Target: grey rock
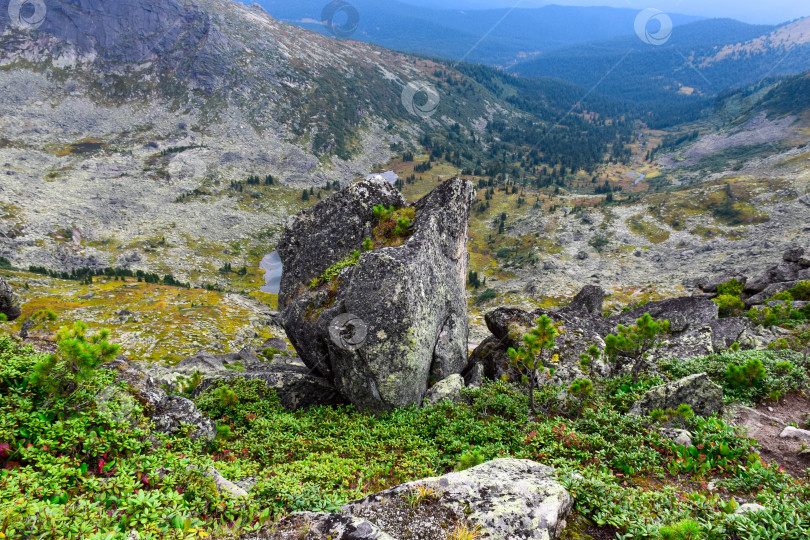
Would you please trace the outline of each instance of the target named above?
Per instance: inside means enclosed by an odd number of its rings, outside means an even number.
[[[779,436],[782,438],[792,438],[808,442],[810,442],[810,431],[793,427],[794,426],[786,426],[782,431]]]
[[[380,529],[371,521],[347,514],[339,513],[295,512],[276,523],[271,530],[263,530],[256,533],[249,533],[241,535],[238,540],[271,540],[291,538],[301,538],[301,531],[308,530],[311,537],[336,540],[397,540]],[[284,535],[289,532],[295,536]]]
[[[605,294],[604,290],[599,286],[588,285],[583,288],[574,298],[570,303],[561,310],[572,315],[577,314],[591,316],[602,316],[602,312]]]
[[[0,313],[5,314],[9,322],[17,319],[21,315],[20,302],[19,298],[5,280],[0,276]]]
[[[274,391],[278,397],[281,405],[288,410],[306,409],[316,406],[342,404],[346,402],[329,380],[315,375],[312,370],[301,365],[275,363],[271,365],[255,367],[242,372],[210,377],[203,380],[193,393],[195,398],[214,384],[225,384],[236,379],[261,380],[267,388]]]
[[[585,260],[589,258],[589,254],[585,251],[579,251],[577,254],[577,258],[580,260]]]
[[[633,323],[647,312],[655,319],[664,319],[670,321],[671,331],[675,333],[680,333],[690,329],[697,329],[719,319],[719,310],[717,304],[708,298],[698,297],[681,297],[655,302],[651,302],[610,318],[611,323],[628,325]]]
[[[745,305],[748,307],[765,304],[770,298],[776,294],[786,291],[796,286],[800,281],[787,281],[785,282],[778,282],[769,284],[760,292],[745,299]]]
[[[444,400],[457,401],[461,399],[464,386],[464,380],[460,374],[455,374],[440,381],[430,388],[428,390],[421,405],[428,406],[436,404]]]
[[[278,248],[285,270],[280,295],[285,331],[303,362],[334,383],[337,389],[359,409],[379,412],[421,403],[430,376],[439,381],[467,367],[467,317],[466,294],[468,217],[475,192],[471,182],[457,178],[445,181],[414,205],[416,214],[411,235],[402,245],[362,252],[357,265],[345,268],[331,288],[308,289],[309,281],[359,247],[370,233],[373,222],[372,208],[377,204],[405,206],[400,194],[384,180],[361,181],[301,213],[288,224]]]
[[[443,506],[466,516],[472,524],[481,526],[482,537],[513,540],[532,539],[549,540],[558,537],[566,526],[565,519],[571,508],[573,500],[565,488],[558,482],[553,468],[528,460],[502,458],[459,472],[454,472],[440,477],[423,479],[397,486],[344,506],[342,511],[352,513],[360,510],[380,511],[394,497],[407,495],[415,486],[428,486],[440,492],[438,503]]]
[[[714,320],[710,322],[711,333],[712,337],[712,347],[715,352],[720,352],[728,349],[735,342],[739,343],[742,337],[745,332],[752,329],[752,324],[749,319],[740,317],[732,317]]]
[[[168,396],[152,418],[157,429],[165,433],[174,434],[178,432],[183,424],[189,424],[197,427],[191,433],[191,437],[212,441],[216,435],[216,427],[214,421],[206,417],[199,411],[191,400],[177,396]]]
[[[756,503],[746,503],[741,505],[734,511],[734,515],[742,515],[747,514],[753,512],[757,512],[761,511],[766,510],[766,507]]]
[[[799,246],[794,246],[784,252],[783,257],[783,261],[797,263],[802,260],[806,252],[804,248]]]
[[[216,434],[216,430],[214,422],[202,414],[190,400],[176,396],[169,396],[149,374],[122,355],[100,367],[116,372],[116,380],[125,382],[133,395],[144,407],[144,412],[147,416],[151,416],[157,430],[165,433],[172,434],[176,433],[182,423],[194,425],[196,429],[192,432],[192,437],[212,440]]]
[[[682,404],[688,404],[697,416],[709,416],[721,412],[723,405],[723,395],[722,388],[711,381],[706,373],[699,373],[675,381],[651,388],[632,407],[628,414],[645,416],[655,409],[665,410],[671,408],[675,409]]]
[[[286,308],[302,291],[307,289],[311,280],[321,275],[327,268],[346,258],[355,250],[359,249],[365,239],[369,237],[374,223],[373,208],[378,205],[401,208],[407,204],[401,194],[387,181],[374,179],[349,185],[334,195],[290,218],[277,247],[284,269],[282,276],[278,300],[280,310]]]
[[[718,276],[699,278],[695,284],[702,291],[708,293],[717,293],[719,286],[733,279],[735,279],[741,283],[745,284],[747,282],[747,278],[744,274],[737,272],[728,272],[730,273],[725,273]]]
[[[686,447],[693,446],[691,434],[688,430],[673,428],[661,428],[657,430],[665,437],[671,440],[676,444]]]
[[[229,497],[248,497],[248,492],[226,478],[216,469],[212,467],[208,467],[203,474],[207,477],[211,478],[214,482],[217,490],[219,494]]]
[[[465,385],[469,388],[478,388],[483,384],[484,375],[483,364],[475,362],[463,373]]]

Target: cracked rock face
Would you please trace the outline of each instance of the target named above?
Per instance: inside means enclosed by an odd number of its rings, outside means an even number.
[[[4,279],[0,278],[0,313],[6,315],[8,322],[17,319],[21,314],[20,303],[19,299]]]
[[[565,527],[565,518],[570,510],[573,501],[569,493],[557,480],[553,468],[528,460],[504,458],[494,460],[463,471],[403,484],[378,493],[356,502],[345,505],[342,510],[348,513],[365,513],[369,510],[383,514],[391,500],[407,494],[417,486],[427,486],[437,491],[439,504],[463,515],[473,524],[480,526],[483,537],[502,539],[530,539],[549,540],[557,537]]]
[[[446,181],[415,204],[412,234],[400,245],[361,252],[356,265],[346,267],[330,283],[311,289],[308,283],[361,247],[374,226],[373,206],[381,204],[398,208],[407,206],[401,195],[384,180],[358,182],[290,219],[278,248],[285,269],[279,299],[285,330],[303,363],[334,382],[337,389],[360,409],[379,412],[421,403],[431,377],[437,381],[461,372],[467,363],[467,322],[466,293],[468,220],[475,188],[466,180],[456,178]]]
[[[682,404],[689,404],[696,415],[705,416],[710,416],[721,411],[723,406],[723,395],[722,388],[711,381],[706,373],[699,373],[669,383],[651,388],[632,407],[628,414],[647,415],[653,410],[658,409],[665,410],[671,408],[675,409]]]

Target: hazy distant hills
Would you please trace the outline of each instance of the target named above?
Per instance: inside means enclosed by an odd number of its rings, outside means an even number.
[[[442,9],[414,6],[403,2],[371,0],[354,0],[349,3],[356,12],[358,20],[356,30],[347,38],[375,43],[392,49],[503,66],[569,45],[621,36],[633,33],[637,10],[600,7],[587,7],[549,6],[531,9],[499,9],[477,10]],[[320,23],[325,0],[257,0],[272,16],[290,22],[324,33],[329,31]],[[673,14],[671,18],[676,26],[696,21],[699,17]],[[347,16],[345,11],[335,18],[343,22]]]
[[[656,125],[669,125],[694,118],[715,95],[728,89],[741,87],[771,76],[800,73],[810,68],[810,17],[777,27],[751,25],[728,19],[715,19],[695,22],[675,28],[669,41],[661,46],[646,45],[634,35],[559,49],[541,57],[515,65],[510,71],[523,76],[555,76],[598,92],[643,104],[652,111],[651,122]]]

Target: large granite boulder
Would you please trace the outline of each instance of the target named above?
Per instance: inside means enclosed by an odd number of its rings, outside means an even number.
[[[629,414],[645,416],[655,409],[665,410],[670,408],[675,409],[682,404],[688,404],[697,416],[709,416],[719,413],[723,406],[723,392],[720,386],[712,382],[706,373],[696,374],[668,383],[651,388],[631,407]]]
[[[361,409],[379,412],[421,403],[431,379],[437,382],[462,371],[467,365],[467,317],[466,294],[468,217],[475,191],[470,181],[456,178],[444,182],[415,204],[412,233],[402,244],[362,252],[354,265],[346,265],[331,282],[311,288],[311,281],[361,248],[364,240],[372,235],[374,205],[401,208],[407,205],[398,192],[383,179],[358,182],[290,219],[278,248],[285,270],[279,297],[284,329],[304,364],[334,383],[339,392]]]
[[[404,525],[419,530],[419,523],[401,523],[397,510],[405,498],[422,485],[432,490],[438,506],[449,511],[448,514],[470,522],[474,526],[479,526],[482,538],[505,539],[537,539],[548,540],[558,537],[565,527],[565,519],[571,509],[573,501],[569,493],[558,481],[553,468],[529,460],[502,458],[459,472],[453,472],[443,476],[415,481],[391,488],[344,506],[342,512],[371,520],[393,537],[401,537],[397,533]]]
[[[20,300],[5,280],[0,276],[0,314],[4,314],[9,322],[16,319],[21,315]]]

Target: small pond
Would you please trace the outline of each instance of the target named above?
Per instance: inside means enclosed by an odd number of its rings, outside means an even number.
[[[280,283],[282,275],[282,262],[277,251],[271,253],[266,255],[261,261],[259,266],[265,273],[265,284],[259,289],[263,292],[271,294],[278,294],[280,289]]]

